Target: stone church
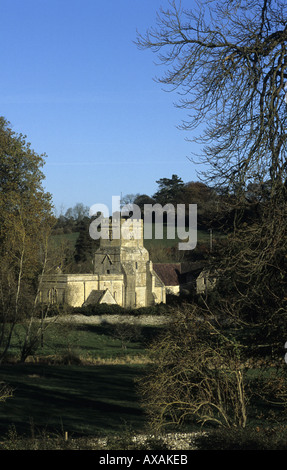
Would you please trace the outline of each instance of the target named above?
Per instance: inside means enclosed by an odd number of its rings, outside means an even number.
[[[149,257],[149,251],[144,247],[143,238],[143,220],[133,220],[130,230],[130,236],[120,236],[114,239],[111,235],[100,239],[100,245],[95,253],[93,262],[94,270],[92,274],[67,274],[59,273],[40,276],[40,302],[46,303],[59,304],[65,303],[71,306],[76,307],[99,303],[116,304],[126,308],[138,308],[166,302],[166,286],[162,280],[153,268],[153,264]],[[134,232],[140,235],[134,238]],[[121,227],[125,220],[120,220]],[[105,223],[110,225],[108,218]]]

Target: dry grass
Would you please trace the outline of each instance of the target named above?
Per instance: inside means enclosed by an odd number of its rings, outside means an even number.
[[[104,358],[98,357],[96,358],[84,356],[86,357],[77,356],[76,361],[78,363],[86,366],[87,365],[143,365],[150,364],[151,360],[147,356],[141,355],[135,356],[131,356],[127,355],[127,356],[111,358]],[[63,364],[63,362],[67,363],[67,358],[60,355],[49,355],[47,356],[28,356],[26,363],[35,364],[50,364],[48,365],[59,364],[57,365]],[[75,363],[75,358],[71,357],[70,360],[70,364]]]

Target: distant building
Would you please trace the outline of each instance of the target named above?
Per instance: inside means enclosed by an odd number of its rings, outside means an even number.
[[[178,295],[180,292],[180,287],[181,263],[154,263],[153,268],[155,272],[165,285],[166,294],[171,294]]]
[[[218,277],[218,273],[211,271],[207,269],[204,269],[198,276],[196,280],[196,293],[199,294],[205,294],[213,290],[216,284]]]
[[[130,228],[130,236],[113,238],[109,218],[105,222],[110,237],[100,239],[100,245],[95,253],[93,263],[95,272],[84,274],[64,274],[59,271],[58,273],[40,276],[40,291],[39,298],[40,302],[52,304],[67,304],[74,307],[78,307],[103,303],[110,304],[117,304],[125,308],[135,308],[144,307],[160,303],[166,303],[166,295],[194,292],[202,294],[213,288],[217,278],[211,275],[201,262],[177,263],[153,263],[149,258],[149,253],[143,243],[143,220],[134,220]],[[133,237],[134,231],[141,236]],[[121,227],[125,220],[120,220]]]
[[[193,293],[200,294],[204,294],[211,291],[215,286],[217,279],[217,273],[207,269],[202,261],[193,261],[195,262],[172,263],[154,263],[153,268],[163,282],[165,286],[167,294],[173,294],[175,295]]]
[[[110,235],[107,239],[101,238],[99,247],[94,256],[94,274],[64,274],[60,273],[40,276],[40,301],[44,303],[65,303],[74,307],[98,303],[117,304],[126,308],[137,308],[166,302],[166,289],[164,283],[154,270],[152,262],[149,258],[149,253],[143,244],[143,220],[134,220],[130,230],[130,236],[114,238]],[[133,238],[133,232],[140,233],[140,238]],[[121,227],[125,220],[120,220]],[[105,223],[110,225],[108,218]]]

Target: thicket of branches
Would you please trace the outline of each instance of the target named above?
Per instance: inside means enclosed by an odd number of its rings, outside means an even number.
[[[180,127],[192,135],[191,139],[198,144],[199,152],[191,158],[191,162],[205,164],[201,175],[203,180],[225,194],[223,216],[220,222],[225,223],[224,216],[228,215],[229,234],[222,246],[213,252],[210,263],[218,272],[217,293],[204,299],[205,322],[215,317],[219,323],[218,334],[222,339],[226,337],[225,324],[229,325],[228,337],[239,362],[245,363],[247,350],[250,356],[282,364],[286,337],[286,266],[287,262],[286,237],[287,203],[286,144],[287,20],[285,3],[280,0],[230,0],[223,2],[198,2],[196,7],[185,10],[177,0],[170,2],[169,8],[158,13],[157,26],[138,36],[137,44],[141,48],[154,50],[165,70],[158,82],[180,93],[179,105],[187,116]],[[156,380],[164,370],[167,383],[160,391],[150,377],[144,390],[147,408],[154,413],[157,409],[157,420],[169,410],[169,419],[174,420],[172,414],[178,412],[178,402],[173,392],[182,393],[186,411],[190,410],[202,420],[214,402],[219,407],[214,416],[222,415],[220,404],[226,391],[226,383],[214,382],[216,391],[207,401],[205,397],[209,390],[210,365],[205,379],[201,369],[196,371],[196,366],[200,367],[213,337],[207,337],[203,351],[199,324],[195,324],[194,335],[183,348],[182,359],[170,364],[161,352],[170,350],[163,341],[154,346],[158,365],[154,373]],[[164,338],[176,355],[181,348],[183,336],[178,343],[172,332]],[[226,380],[230,375],[230,367],[225,360],[228,349],[225,345],[215,350],[225,364]],[[242,404],[241,385],[237,381],[237,393],[233,397],[238,405]],[[244,427],[247,421],[238,415],[232,423]],[[181,328],[187,328],[191,321],[188,316]],[[202,315],[202,304],[197,306],[197,317]],[[230,383],[228,393],[232,394],[234,382]],[[231,398],[225,395],[225,407]],[[199,389],[201,394],[200,405],[197,400]],[[232,372],[236,378],[236,367]],[[194,382],[197,377],[195,394]],[[215,381],[215,373],[210,376]],[[187,366],[180,368],[186,361]]]

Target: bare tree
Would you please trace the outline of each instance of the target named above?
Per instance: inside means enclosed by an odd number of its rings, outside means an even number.
[[[287,35],[287,18],[285,2],[280,0],[229,0],[225,2],[198,2],[198,7],[188,10],[182,8],[180,2],[175,0],[170,3],[170,9],[160,11],[157,18],[159,27],[151,29],[144,35],[138,34],[137,44],[141,49],[149,48],[158,53],[159,61],[166,67],[164,76],[157,81],[179,92],[182,98],[177,105],[188,111],[187,119],[182,122],[182,128],[189,131],[197,130],[191,138],[202,147],[201,162],[207,163],[205,176],[219,184],[227,185],[232,189],[243,188],[247,181],[271,179],[273,183],[285,181],[286,177],[285,155],[286,151],[286,97],[287,65],[286,45]]]
[[[5,402],[7,399],[12,397],[13,395],[13,389],[9,386],[3,382],[0,382],[0,402]]]
[[[150,351],[150,357],[153,365],[149,374],[139,381],[139,390],[152,427],[158,431],[170,426],[179,425],[190,422],[204,424],[210,422],[226,427],[240,426],[245,428],[247,420],[247,406],[249,395],[246,391],[245,376],[245,369],[241,359],[240,348],[237,342],[224,335],[212,321],[211,317],[207,317],[202,321],[202,310],[194,307],[188,307],[172,311],[173,320],[169,326],[151,346]]]
[[[215,262],[221,273],[222,281],[233,293],[224,299],[224,311],[256,322],[264,320],[272,328],[275,314],[284,325],[283,318],[287,312],[284,292],[287,284],[286,273],[286,256],[287,176],[286,169],[287,115],[286,98],[287,64],[286,44],[287,38],[287,17],[285,3],[281,0],[238,0],[198,2],[197,8],[184,9],[179,1],[170,1],[170,8],[159,12],[157,19],[159,27],[151,29],[144,35],[138,35],[137,45],[141,48],[149,48],[157,53],[160,61],[165,67],[165,73],[159,82],[178,91],[182,99],[177,104],[189,113],[181,128],[194,132],[192,139],[200,145],[201,154],[197,162],[205,163],[204,178],[218,187],[223,186],[227,192],[226,201],[229,207],[229,238]],[[260,202],[248,199],[250,182],[261,188],[268,186],[267,194]]]
[[[139,196],[138,192],[137,194],[134,194],[130,193],[123,196],[122,197],[120,203],[122,208],[124,207],[126,211],[133,211],[133,208],[136,200]]]
[[[144,35],[138,34],[138,48],[154,50],[166,72],[157,81],[180,94],[178,105],[187,115],[180,128],[192,133],[191,140],[198,145],[198,156],[194,155],[191,160],[205,165],[201,177],[223,194],[224,205],[223,218],[228,214],[228,236],[217,249],[213,250],[210,262],[218,271],[218,281],[215,291],[217,298],[210,296],[204,300],[204,309],[208,315],[203,322],[193,322],[194,329],[188,328],[192,320],[182,322],[181,327],[168,330],[163,340],[154,344],[157,365],[145,384],[142,392],[154,423],[160,425],[167,418],[172,422],[180,422],[188,415],[196,416],[200,421],[215,420],[221,424],[246,426],[246,397],[242,365],[247,357],[275,357],[278,365],[287,334],[286,326],[287,306],[286,298],[287,238],[286,228],[287,212],[286,133],[287,31],[286,4],[281,0],[235,0],[198,2],[197,7],[187,10],[182,7],[180,1],[173,0],[166,10],[161,9],[157,17],[157,27],[151,29]],[[225,319],[217,328],[216,336],[208,335],[208,328],[213,325],[209,320],[211,314],[216,320]],[[259,189],[260,197],[250,198],[250,183]],[[232,335],[224,336],[224,322],[236,336],[236,343],[232,339]]]

